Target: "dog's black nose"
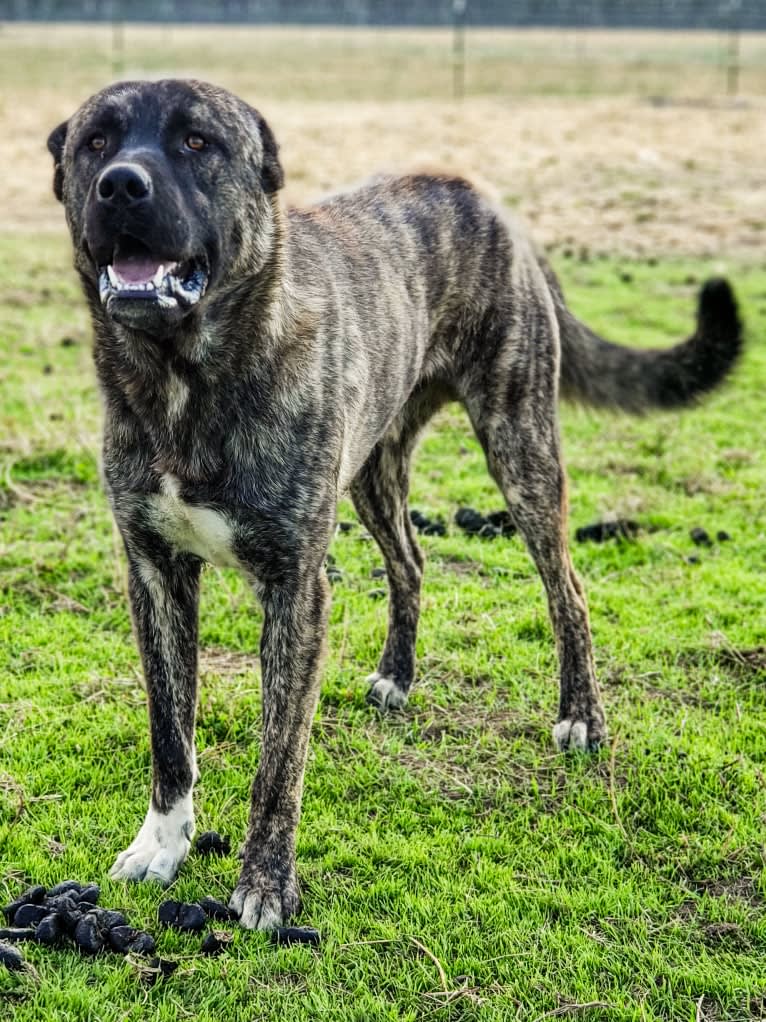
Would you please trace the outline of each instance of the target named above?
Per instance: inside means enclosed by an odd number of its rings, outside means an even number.
[[[97,188],[98,202],[117,207],[124,207],[136,204],[145,200],[150,197],[152,190],[152,184],[150,176],[139,164],[114,164],[106,169],[98,180]]]

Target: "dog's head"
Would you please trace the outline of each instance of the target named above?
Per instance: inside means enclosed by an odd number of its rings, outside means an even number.
[[[171,333],[204,306],[205,296],[240,284],[243,277],[254,277],[263,269],[275,248],[276,193],[284,181],[276,143],[267,124],[257,111],[223,89],[195,81],[167,80],[156,82],[129,82],[112,85],[85,102],[72,118],[52,131],[47,145],[54,158],[54,193],[63,202],[75,250],[75,264],[93,301],[99,301],[104,316],[130,328],[158,336]]]

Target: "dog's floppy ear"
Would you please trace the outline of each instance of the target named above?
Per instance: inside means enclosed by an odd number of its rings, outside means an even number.
[[[284,175],[278,154],[278,144],[268,124],[258,111],[252,110],[263,148],[263,162],[261,172],[261,176],[263,187],[266,193],[273,193],[279,190],[284,184]]]
[[[68,122],[64,121],[49,134],[47,142],[47,146],[54,159],[54,166],[53,189],[55,197],[62,202],[64,176],[62,163],[64,146],[67,133]]]

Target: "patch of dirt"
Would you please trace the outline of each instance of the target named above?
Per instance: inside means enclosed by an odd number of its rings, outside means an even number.
[[[755,677],[766,675],[766,645],[749,648],[738,649],[727,645],[714,649],[694,650],[686,652],[681,658],[681,662],[698,668],[712,666],[723,669],[739,680],[751,680]]]
[[[265,112],[279,142],[286,173],[285,201],[300,205],[382,171],[400,172],[433,167],[467,176],[527,222],[537,243],[586,261],[602,252],[642,259],[679,255],[759,261],[763,256],[762,156],[766,143],[765,100],[754,96],[746,109],[734,106],[656,106],[634,96],[562,97],[512,94],[465,98],[460,104],[448,99],[349,100],[269,98]],[[65,80],[56,86],[14,87],[0,110],[0,131],[8,142],[2,227],[5,234],[49,231],[65,237],[63,214],[51,193],[52,167],[41,146],[52,126],[71,114],[91,90],[89,85]],[[253,101],[252,85],[229,75],[217,78]]]
[[[703,940],[710,947],[730,950],[746,948],[749,944],[747,937],[740,926],[734,923],[724,922],[702,923]]]
[[[744,902],[751,907],[759,907],[764,905],[764,899],[759,890],[757,880],[752,877],[735,877],[723,879],[708,880],[696,882],[691,885],[698,893],[705,893],[712,897]]]
[[[199,675],[210,674],[224,676],[233,676],[260,670],[260,660],[256,654],[244,653],[223,648],[210,647],[199,650]]]
[[[445,570],[449,571],[459,576],[471,576],[476,575],[484,578],[489,577],[490,573],[487,569],[487,565],[471,559],[451,558],[439,558],[431,557],[432,562]]]

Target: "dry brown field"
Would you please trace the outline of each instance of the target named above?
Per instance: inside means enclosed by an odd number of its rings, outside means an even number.
[[[465,98],[453,97],[452,37],[449,32],[142,26],[65,26],[4,24],[0,29],[0,134],[4,172],[3,232],[63,232],[62,216],[50,194],[50,167],[44,144],[48,131],[92,92],[118,77],[200,76],[231,88],[262,110],[279,138],[287,176],[286,201],[301,204],[379,171],[435,166],[469,175],[530,223],[537,241],[548,247],[638,257],[688,255],[758,262],[762,257],[766,210],[763,157],[766,146],[766,35],[743,36],[737,96],[727,95],[727,37],[703,33],[531,31],[469,31],[466,41]]]

